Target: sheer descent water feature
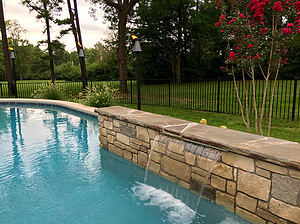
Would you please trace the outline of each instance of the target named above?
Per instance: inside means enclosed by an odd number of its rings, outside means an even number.
[[[156,136],[152,144],[149,154],[146,169],[144,183],[150,185],[152,184],[147,182],[147,177],[149,170],[157,172],[155,168],[160,161],[168,157],[175,158],[179,161],[182,161],[185,153],[191,153],[195,155],[197,160],[199,157],[200,162],[205,163],[204,169],[199,168],[200,185],[195,188],[194,193],[199,197],[191,197],[183,192],[181,187],[180,189],[177,184],[174,190],[174,185],[172,185],[172,189],[167,189],[169,184],[164,183],[159,186],[160,188],[169,192],[171,191],[174,196],[182,201],[190,207],[195,211],[197,211],[203,192],[205,188],[206,184],[210,182],[210,176],[212,169],[217,161],[219,160],[222,154],[221,152],[202,145],[197,144],[188,142],[175,138],[165,135],[161,134]],[[160,166],[159,173],[165,173],[164,166]],[[205,160],[201,159],[204,158]]]

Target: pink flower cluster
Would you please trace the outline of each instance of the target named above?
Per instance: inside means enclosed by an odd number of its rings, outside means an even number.
[[[300,1],[298,1],[293,4],[296,8],[297,11],[300,11]]]
[[[300,35],[300,12],[299,12],[297,17],[295,19],[295,23],[297,23],[296,27],[297,29],[297,33],[299,33]]]
[[[230,61],[233,62],[234,60],[235,55],[236,57],[236,53],[233,52],[233,51],[231,51],[229,57],[230,55]]]
[[[263,0],[259,1],[257,0],[253,0],[248,4],[247,8],[251,9],[251,12],[255,14],[253,16],[255,21],[262,21],[265,8],[265,6],[271,1],[269,0]]]
[[[252,11],[249,16],[248,13],[246,15],[235,9],[233,17],[228,17],[224,15],[221,15],[215,26],[220,26],[225,29],[229,29],[229,33],[232,32],[230,35],[232,35],[236,41],[235,45],[235,49],[232,49],[229,54],[229,58],[231,63],[238,63],[243,60],[248,59],[252,63],[258,63],[261,57],[258,53],[256,45],[268,37],[264,38],[265,34],[271,29],[267,29],[262,21],[266,8],[267,7],[274,11],[274,15],[280,13],[280,17],[282,12],[289,14],[294,13],[296,8],[298,15],[295,20],[291,21],[285,25],[286,27],[282,28],[281,33],[281,38],[285,39],[289,35],[297,33],[300,33],[300,2],[299,0],[295,2],[291,6],[291,0],[275,0],[275,4],[270,4],[270,0],[250,0],[251,2],[247,5],[248,11]],[[276,50],[275,56],[278,57],[277,55],[284,55],[287,51],[287,47],[282,43],[280,50]],[[253,26],[258,26],[255,30]],[[250,15],[254,16],[252,19]],[[253,29],[255,32],[251,33]]]
[[[287,28],[283,28],[281,32],[282,33],[286,35],[288,35],[292,33],[293,29],[295,29],[296,33],[300,34],[300,12],[296,15],[298,15],[295,19],[295,24],[293,23],[288,23]]]
[[[235,22],[236,22],[236,19],[234,19],[230,21],[229,20],[228,24],[231,25]]]
[[[226,18],[225,15],[221,15],[219,19],[220,24],[221,23],[225,22]]]
[[[281,6],[281,1],[277,1],[274,5],[273,7],[273,11],[279,11],[277,12],[283,11],[282,4]]]
[[[287,28],[283,28],[281,33],[285,33],[283,34],[287,35],[291,34],[292,30],[293,29]]]
[[[267,30],[264,26],[262,29],[261,27],[261,33],[264,34],[265,34]]]
[[[220,26],[221,23],[225,22],[226,18],[225,15],[221,15],[219,19],[219,22],[215,23],[215,26]]]

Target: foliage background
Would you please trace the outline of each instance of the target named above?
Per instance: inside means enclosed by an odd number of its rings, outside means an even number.
[[[221,55],[223,49],[227,48],[226,42],[221,38],[221,34],[214,25],[218,19],[221,12],[216,7],[214,1],[179,0],[166,1],[143,0],[130,12],[127,23],[127,70],[128,78],[135,78],[136,69],[135,56],[132,50],[133,42],[130,36],[134,34],[140,37],[142,49],[140,60],[140,73],[143,79],[174,79],[172,68],[170,48],[176,53],[181,52],[180,59],[180,79],[184,80],[189,79],[201,80],[229,76],[221,72],[220,67],[225,65],[224,55]],[[21,34],[26,32],[17,21],[6,21],[9,44],[15,49],[17,80],[27,80],[50,79],[50,71],[47,50],[42,42],[36,46],[23,39]],[[95,44],[93,48],[85,48],[87,71],[88,80],[119,80],[117,52],[118,48],[117,44],[116,25],[118,21],[114,10],[107,8],[105,16],[106,20],[111,23],[111,34],[108,39]],[[81,81],[81,74],[77,52],[67,52],[64,46],[58,39],[52,42],[56,78],[60,80]],[[279,78],[284,79],[300,77],[300,38],[296,37],[292,42],[287,56],[289,59],[288,64],[281,69]],[[5,69],[3,57],[3,49],[0,47],[0,80],[6,80]],[[95,9],[99,6],[91,6]],[[177,33],[181,31],[181,37]]]

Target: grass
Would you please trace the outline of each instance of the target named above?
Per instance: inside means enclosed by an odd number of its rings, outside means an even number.
[[[207,119],[209,125],[218,126],[224,125],[232,129],[246,132],[246,128],[240,116],[227,113],[239,114],[240,110],[236,98],[233,83],[229,81],[222,81],[220,84],[220,93],[218,94],[218,81],[204,81],[192,83],[184,83],[180,84],[168,83],[164,83],[160,82],[141,85],[141,93],[142,109],[146,111],[197,122],[202,118]],[[271,137],[279,138],[297,142],[300,142],[300,101],[300,82],[298,82],[298,87],[295,111],[295,117],[297,122],[290,122],[293,102],[294,80],[280,80],[277,84],[278,88],[275,93],[272,122]],[[25,81],[17,81],[18,85],[18,95],[22,98],[32,98],[31,93],[39,87],[39,83],[44,82],[49,82],[49,80],[34,80]],[[120,102],[132,108],[136,108],[137,101],[136,86],[136,81],[127,81],[128,93],[120,96]],[[69,100],[75,99],[82,90],[82,82],[69,82],[57,81],[66,86],[66,95],[69,96]],[[101,83],[107,83],[114,88],[119,88],[119,81],[100,81],[91,83],[94,86]],[[257,81],[257,94],[261,95],[263,87],[263,82]],[[1,85],[1,96],[7,97],[7,85]],[[216,111],[217,106],[219,106],[219,111],[224,113],[212,113],[203,111]],[[264,124],[263,132],[267,134],[267,124]],[[251,95],[250,83],[248,83],[249,95]],[[252,133],[254,133],[254,124],[252,124]],[[241,81],[237,83],[241,88]],[[268,110],[269,100],[266,102]],[[24,83],[32,83],[28,86]],[[261,97],[258,97],[258,101],[261,101]],[[240,93],[242,99],[243,93]],[[252,101],[249,101],[250,107]]]
[[[178,84],[174,83],[163,83],[163,79],[149,84],[141,84],[141,97],[143,105],[170,106],[180,108],[185,108],[204,111],[217,112],[232,114],[240,114],[240,110],[233,81],[221,81],[219,86],[217,81],[208,81],[190,82]],[[273,110],[273,118],[292,118],[295,80],[278,80],[276,85],[274,97]],[[256,81],[256,101],[259,112],[261,109],[262,97],[264,89],[264,81]],[[254,114],[252,94],[252,85],[250,80],[247,80],[246,85],[249,105],[251,114]],[[299,119],[300,117],[300,82],[298,82],[297,86],[295,106],[295,117]],[[137,103],[136,82],[131,82],[128,87],[130,93],[132,98],[133,103]],[[245,94],[243,90],[243,86],[241,81],[237,82],[240,97],[244,106],[245,106]],[[271,96],[273,82],[271,80],[267,90],[268,95]],[[266,111],[269,111],[270,101],[271,97],[267,97],[265,107]]]
[[[224,125],[230,129],[247,132],[246,127],[243,122],[241,116],[237,115],[224,114],[220,113],[216,113],[200,111],[188,109],[173,108],[169,107],[153,106],[142,105],[141,108],[144,111],[168,116],[195,122],[199,122],[202,118],[206,119],[209,125],[218,127]],[[270,137],[273,137],[300,143],[300,123],[279,119],[273,119],[272,124]],[[127,104],[123,104],[121,105],[130,108],[137,109],[137,105]],[[266,121],[263,125],[263,131],[266,135],[268,125]],[[252,125],[252,133],[255,133],[254,123]]]

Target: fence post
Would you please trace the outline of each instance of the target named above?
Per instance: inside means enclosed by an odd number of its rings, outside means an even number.
[[[130,93],[131,101],[131,105],[133,102],[133,96],[132,89],[133,91],[132,84],[132,79],[130,79],[130,86],[131,90]]]
[[[1,91],[1,96],[3,99],[3,94],[2,83],[0,83]]]
[[[168,84],[169,88],[169,108],[171,105],[171,80],[169,77],[169,86]]]
[[[220,101],[220,79],[222,78],[218,77],[218,85],[217,89],[218,87],[217,92],[217,113],[219,113]]]
[[[295,77],[294,86],[293,102],[292,111],[292,121],[294,121],[295,117],[296,102],[297,92],[297,77]]]

